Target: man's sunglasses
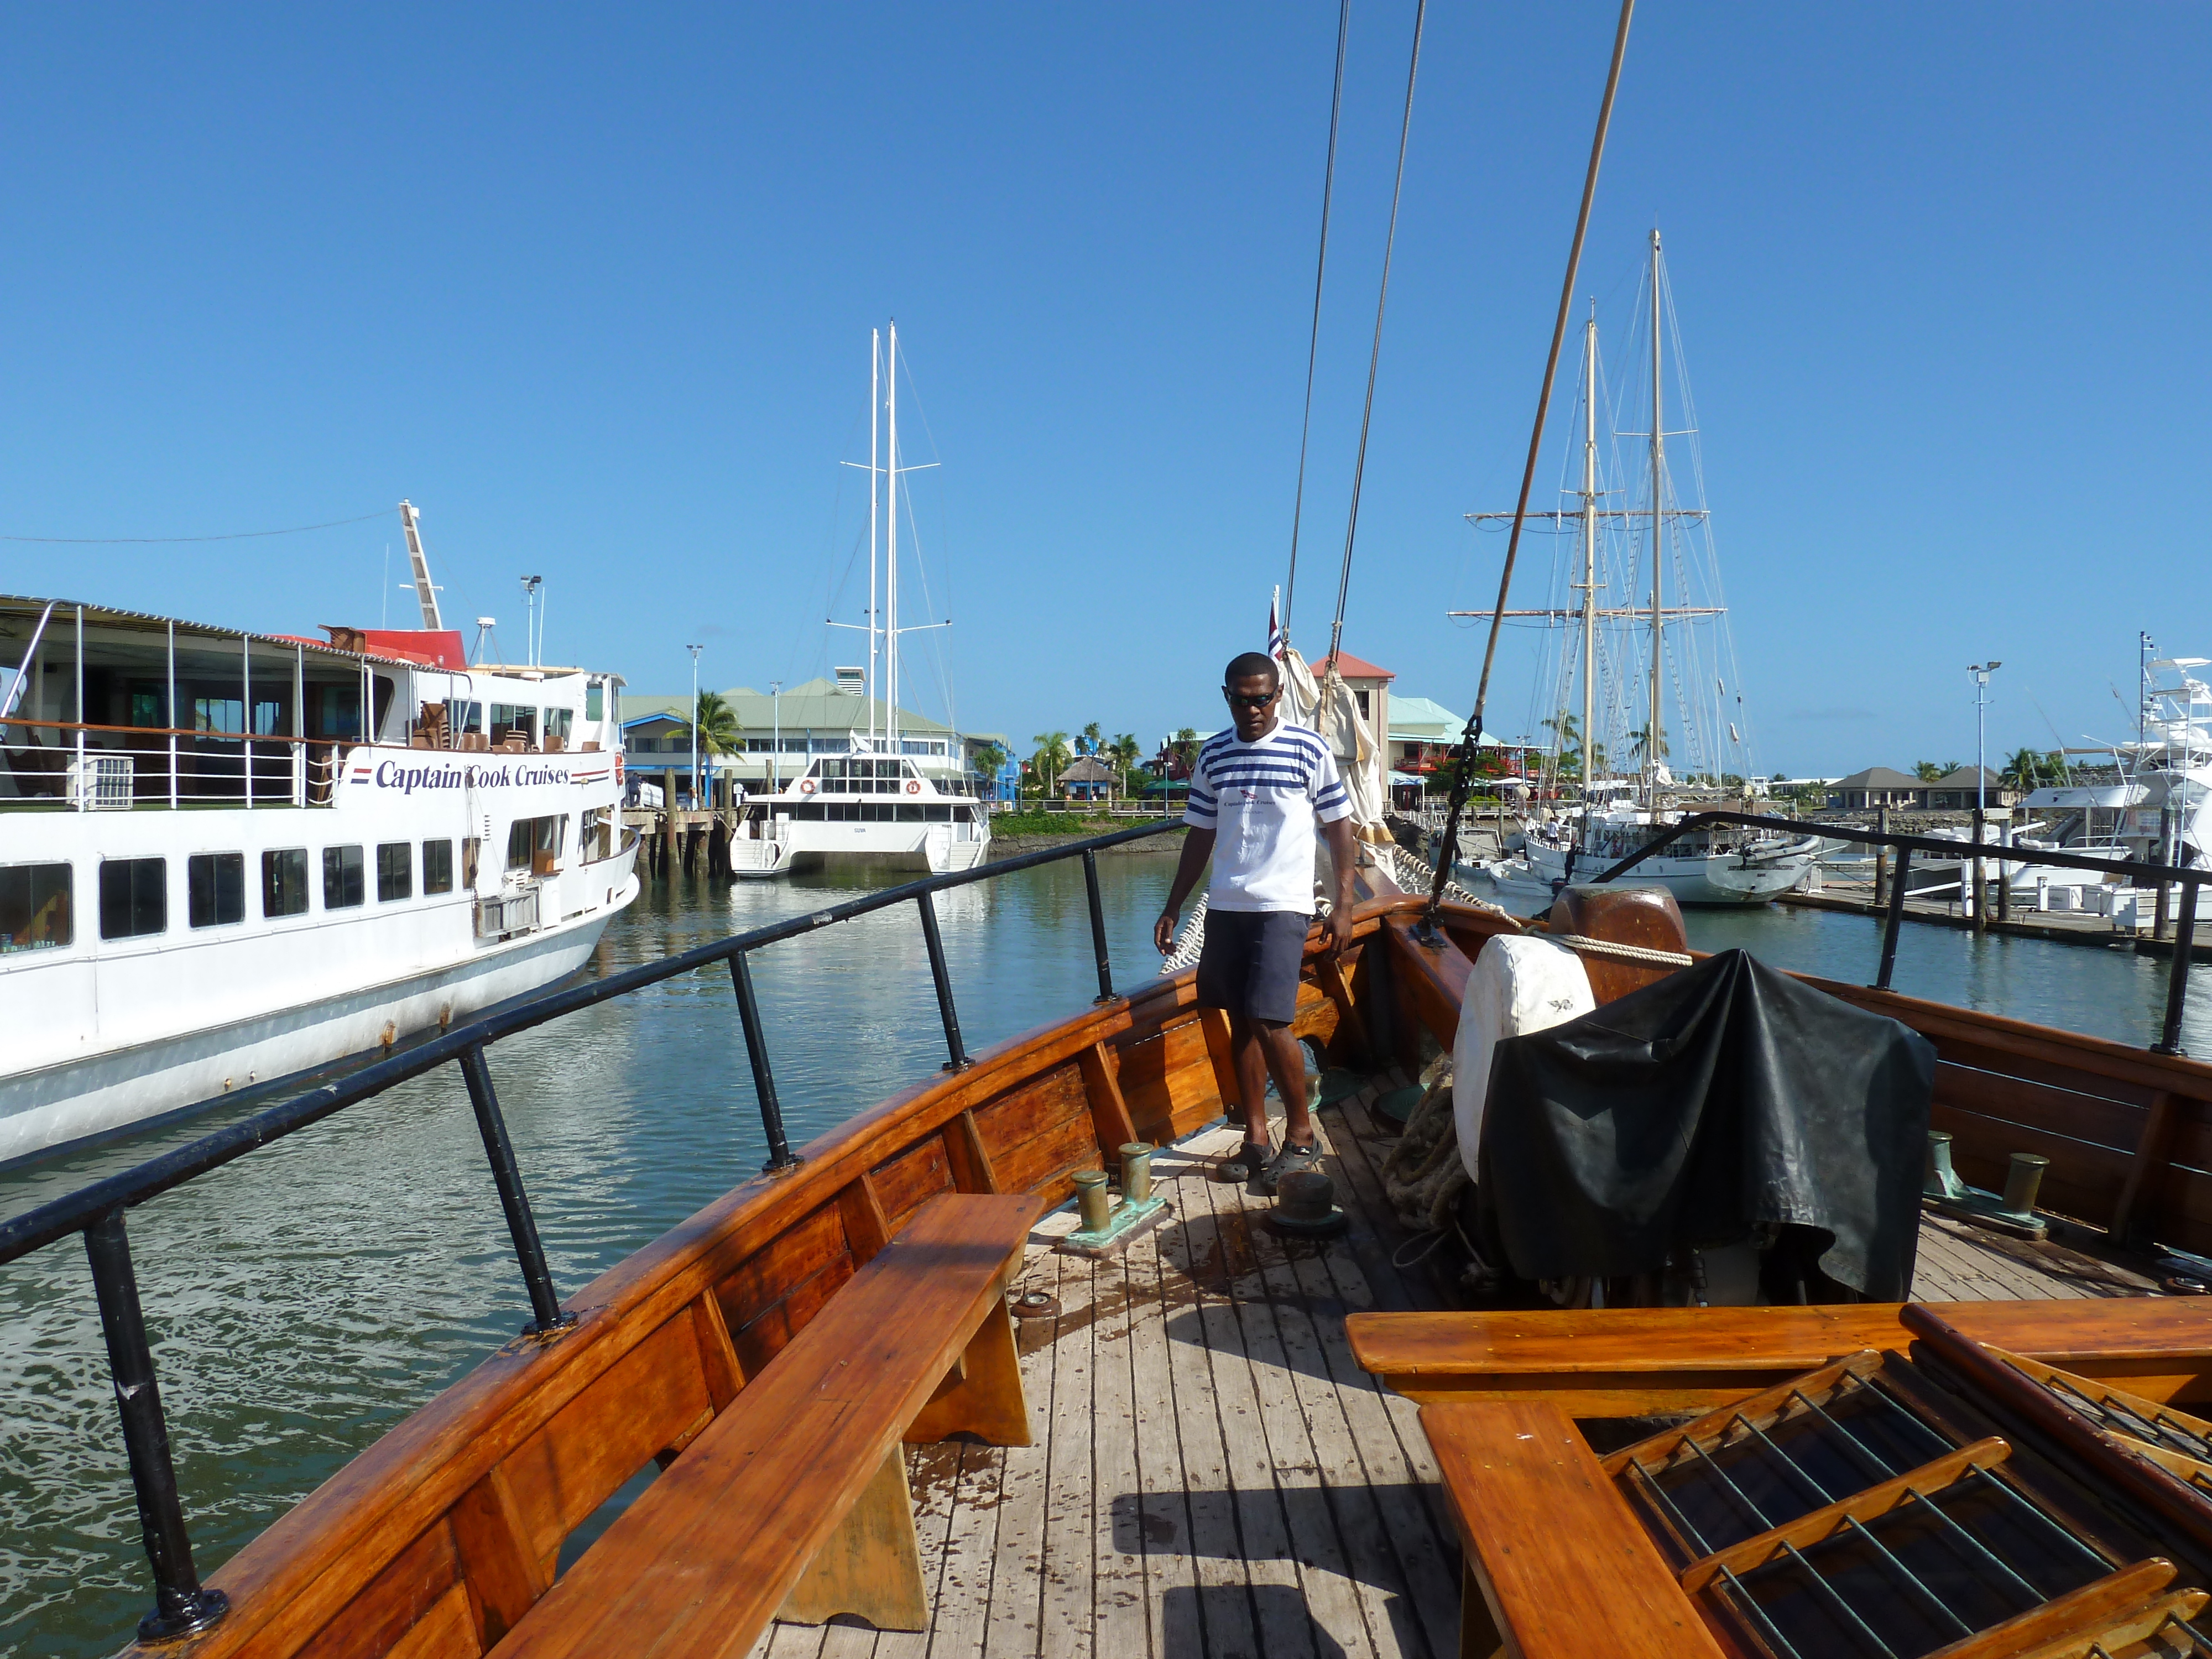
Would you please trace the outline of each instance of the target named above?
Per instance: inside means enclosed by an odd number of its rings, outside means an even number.
[[[1231,706],[1255,709],[1263,708],[1273,702],[1279,694],[1279,688],[1265,694],[1253,695],[1243,695],[1230,692],[1224,687],[1224,697]]]

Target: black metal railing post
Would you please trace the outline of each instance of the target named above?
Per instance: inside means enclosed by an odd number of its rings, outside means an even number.
[[[1095,1003],[1102,1005],[1115,1000],[1095,852],[1086,849],[1082,855],[1099,988]]]
[[[1875,989],[1890,989],[1908,887],[1912,849],[1909,847],[1899,848],[1896,866],[1892,876]]]
[[[945,1070],[958,1073],[966,1070],[971,1063],[965,1050],[958,1021],[932,894],[924,891],[916,897],[949,1053]]]
[[[481,1043],[466,1047],[459,1059],[532,1304],[533,1319],[523,1328],[526,1334],[549,1334],[575,1323],[575,1316],[561,1309],[506,1127],[497,1103]]]
[[[84,1238],[96,1296],[144,1544],[155,1583],[156,1607],[139,1622],[139,1638],[147,1642],[169,1641],[209,1628],[223,1618],[229,1607],[224,1593],[200,1585],[181,1507],[167,1429],[135,1279],[122,1208],[118,1206],[84,1228]]]
[[[2174,1055],[2185,1054],[2181,1036],[2193,948],[2193,934],[2200,884],[2193,880],[2183,881],[2179,912],[2175,925],[2166,1010],[2160,1042],[2154,1046],[2154,1052]]]
[[[729,957],[729,964],[770,1157],[763,1170],[771,1173],[791,1168],[801,1162],[790,1150],[764,1037],[746,951],[738,951]]]

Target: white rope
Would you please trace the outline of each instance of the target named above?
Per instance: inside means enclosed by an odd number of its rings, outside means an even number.
[[[1691,965],[1694,959],[1688,954],[1594,939],[1581,935],[1546,933],[1541,935],[1579,952],[1650,965],[1680,967]]]
[[[1415,894],[1431,892],[1435,884],[1435,870],[1425,860],[1395,843],[1376,844],[1371,850],[1379,854],[1388,854],[1390,862],[1389,874],[1403,890]],[[1442,891],[1458,902],[1488,914],[1518,921],[1501,906],[1477,896],[1455,880],[1447,880]]]
[[[1169,976],[1196,963],[1201,953],[1205,937],[1205,919],[1208,906],[1209,894],[1201,892],[1198,896],[1173,951],[1165,959],[1160,970],[1160,976]]]

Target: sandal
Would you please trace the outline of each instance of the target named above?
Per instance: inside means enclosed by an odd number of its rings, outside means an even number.
[[[1259,1179],[1268,1165],[1271,1147],[1265,1142],[1254,1143],[1247,1141],[1238,1152],[1215,1164],[1211,1172],[1212,1180],[1225,1182],[1248,1182]]]
[[[1289,1174],[1318,1169],[1320,1162],[1320,1150],[1317,1144],[1303,1145],[1287,1141],[1274,1155],[1255,1178],[1255,1187],[1261,1194],[1273,1195],[1282,1177]]]

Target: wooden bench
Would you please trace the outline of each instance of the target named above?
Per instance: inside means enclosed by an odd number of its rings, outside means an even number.
[[[543,1659],[565,1655],[744,1655],[772,1618],[811,1625],[852,1613],[883,1629],[920,1630],[929,1617],[901,1444],[934,1442],[963,1431],[1003,1446],[1031,1443],[1005,1291],[1044,1200],[1030,1194],[949,1194],[930,1200],[763,1370],[496,1646],[498,1659]]]
[[[1424,1406],[1419,1419],[1436,1455],[1464,1553],[1461,1650],[1462,1659],[1481,1659],[1502,1652],[1523,1659],[1617,1655],[1648,1659],[1721,1659],[1722,1650],[1572,1422],[1549,1400],[1521,1400]]]

